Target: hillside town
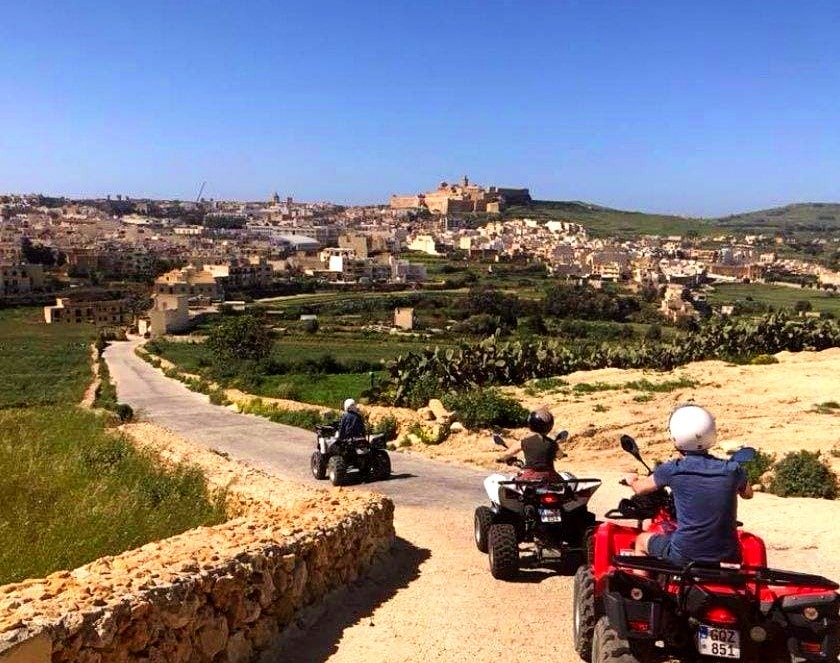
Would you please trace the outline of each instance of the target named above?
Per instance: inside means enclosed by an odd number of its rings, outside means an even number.
[[[47,323],[95,322],[99,324],[132,325],[153,335],[187,329],[193,312],[227,300],[301,292],[300,288],[411,289],[436,286],[427,272],[426,260],[436,258],[482,263],[542,264],[549,275],[597,287],[606,282],[622,283],[633,289],[652,286],[660,288],[662,317],[672,322],[696,316],[704,284],[716,282],[776,282],[834,290],[840,285],[840,274],[814,262],[785,256],[779,249],[796,240],[786,236],[722,234],[712,237],[641,235],[628,239],[595,235],[579,223],[558,219],[549,221],[504,213],[510,205],[527,205],[531,200],[529,189],[475,185],[466,176],[457,184],[441,183],[436,189],[415,195],[393,195],[388,205],[346,206],[329,203],[305,203],[275,194],[263,202],[139,200],[120,195],[82,201],[33,195],[0,195],[0,300],[9,303],[42,303]]]

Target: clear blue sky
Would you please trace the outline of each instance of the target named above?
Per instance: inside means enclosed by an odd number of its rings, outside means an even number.
[[[89,1],[4,3],[0,31],[0,191],[192,198],[203,179],[209,196],[263,199],[274,191],[303,200],[377,202],[395,192],[412,193],[467,173],[476,182],[529,186],[536,198],[586,200],[623,208],[714,215],[797,201],[840,201],[840,1],[622,1],[617,0],[492,2],[365,0],[333,2]]]

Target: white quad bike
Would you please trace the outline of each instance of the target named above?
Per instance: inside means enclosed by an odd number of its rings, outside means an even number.
[[[586,561],[584,548],[590,531],[596,526],[596,516],[587,509],[588,501],[601,484],[601,479],[579,478],[568,472],[561,472],[559,480],[534,480],[494,473],[483,481],[491,506],[479,506],[475,511],[475,542],[479,551],[489,554],[490,569],[494,578],[507,580],[514,578],[525,561],[534,566],[541,566],[551,562],[560,562],[568,573],[573,573],[580,564]],[[532,544],[533,554],[528,558],[520,558],[520,543]],[[507,464],[523,468],[523,461],[511,458]],[[564,430],[554,438],[559,442],[567,439],[568,433]],[[494,443],[507,448],[502,438],[494,433]]]

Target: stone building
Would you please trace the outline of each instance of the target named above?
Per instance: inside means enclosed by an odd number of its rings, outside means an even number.
[[[414,195],[393,195],[390,200],[391,209],[425,208],[433,213],[442,215],[464,213],[495,213],[512,204],[527,204],[531,199],[528,188],[503,188],[494,186],[486,187],[471,183],[465,175],[459,184],[450,184],[444,181],[434,190]]]
[[[88,323],[100,326],[111,326],[128,325],[133,322],[133,315],[127,299],[105,300],[77,300],[70,298],[57,298],[55,306],[44,306],[44,316],[47,324],[79,324]]]
[[[22,294],[27,294],[44,286],[44,277],[43,266],[39,264],[19,263],[15,264],[0,264],[0,297]]]
[[[155,294],[168,295],[184,295],[194,298],[217,299],[221,296],[221,291],[213,274],[209,271],[193,266],[189,266],[172,270],[155,279],[153,289]]]
[[[190,321],[188,305],[188,296],[184,294],[155,294],[152,309],[147,312],[146,317],[138,321],[138,330],[140,334],[152,338],[156,338],[166,334],[182,332],[188,329],[190,325]]]
[[[414,309],[409,307],[404,307],[402,308],[395,308],[394,313],[394,326],[407,331],[412,330],[414,325]]]

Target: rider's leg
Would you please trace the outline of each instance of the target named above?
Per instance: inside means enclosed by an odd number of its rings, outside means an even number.
[[[650,539],[655,534],[651,533],[640,533],[636,538],[634,546],[634,550],[637,555],[648,555],[648,543]]]

